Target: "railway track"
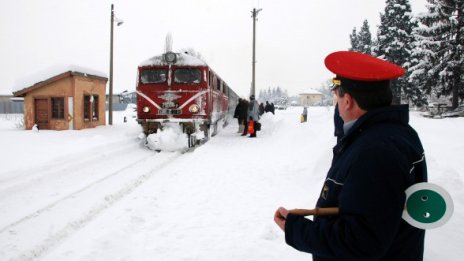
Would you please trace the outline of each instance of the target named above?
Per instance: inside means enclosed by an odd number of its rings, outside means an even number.
[[[110,208],[155,175],[159,169],[161,170],[183,154],[177,153],[144,153],[144,157],[130,158],[130,160],[104,173],[100,173],[99,178],[81,183],[72,190],[44,204],[35,208],[27,208],[28,212],[20,216],[16,216],[0,227],[0,249],[5,249],[9,256],[4,256],[0,250],[0,260],[36,260],[84,227],[106,210]],[[45,173],[39,173],[31,179],[13,180],[8,187],[6,181],[3,185],[3,189],[0,193],[13,193],[11,201],[15,200],[14,189],[32,191],[31,186],[40,179],[51,181],[55,174],[67,169],[73,169],[70,173],[78,174],[87,173],[92,170],[85,167],[85,160],[78,163],[70,163],[66,161]],[[115,157],[121,155],[121,151],[116,150],[104,156],[99,155],[96,160],[101,160],[105,157]],[[31,231],[27,233],[17,233],[17,231]],[[78,168],[79,164],[84,164],[83,168]],[[88,166],[95,167],[94,162]],[[105,161],[101,161],[101,165],[105,165]],[[67,213],[64,217],[62,213]]]

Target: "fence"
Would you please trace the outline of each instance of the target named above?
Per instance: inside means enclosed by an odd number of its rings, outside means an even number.
[[[0,114],[20,114],[24,113],[23,106],[23,102],[21,101],[17,101],[11,102],[13,101],[0,101]]]

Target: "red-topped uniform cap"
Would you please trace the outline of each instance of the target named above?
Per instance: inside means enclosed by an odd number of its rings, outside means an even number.
[[[329,54],[325,59],[325,65],[329,70],[338,76],[357,81],[381,81],[394,79],[402,76],[406,72],[403,68],[397,65],[366,54],[350,51],[340,51]]]

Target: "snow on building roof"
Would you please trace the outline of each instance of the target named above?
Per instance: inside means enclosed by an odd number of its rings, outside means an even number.
[[[305,91],[299,94],[301,95],[316,94],[323,94],[319,91],[314,89],[309,88],[311,89],[308,89]]]
[[[190,55],[186,53],[176,53],[177,57],[176,65],[187,66],[207,66],[206,62],[196,57]],[[156,66],[168,65],[163,58],[163,55],[159,55],[151,58],[142,62],[139,66]]]
[[[90,78],[95,78],[104,80],[108,80],[106,74],[98,71],[74,65],[68,65],[66,66],[56,66],[48,68],[42,71],[37,72],[30,75],[17,80],[14,86],[13,91],[13,96],[22,96],[28,92],[34,89],[38,88],[47,84],[63,78],[69,75],[77,75]]]

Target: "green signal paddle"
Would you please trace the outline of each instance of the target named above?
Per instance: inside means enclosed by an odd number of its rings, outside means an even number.
[[[454,207],[452,199],[448,192],[441,187],[435,184],[424,182],[413,185],[406,190],[406,199],[405,208],[401,217],[412,226],[423,229],[429,229],[439,227],[448,221],[451,217],[454,211]]]
[[[406,189],[406,200],[403,212],[402,217],[406,222],[415,227],[422,229],[427,229],[436,228],[446,223],[452,216],[454,209],[453,202],[448,192],[438,185],[425,182],[417,183]],[[338,207],[331,207],[329,208],[301,209],[295,209],[289,210],[289,213],[297,215],[306,216],[313,215],[317,216],[332,215],[339,215],[340,211]]]

